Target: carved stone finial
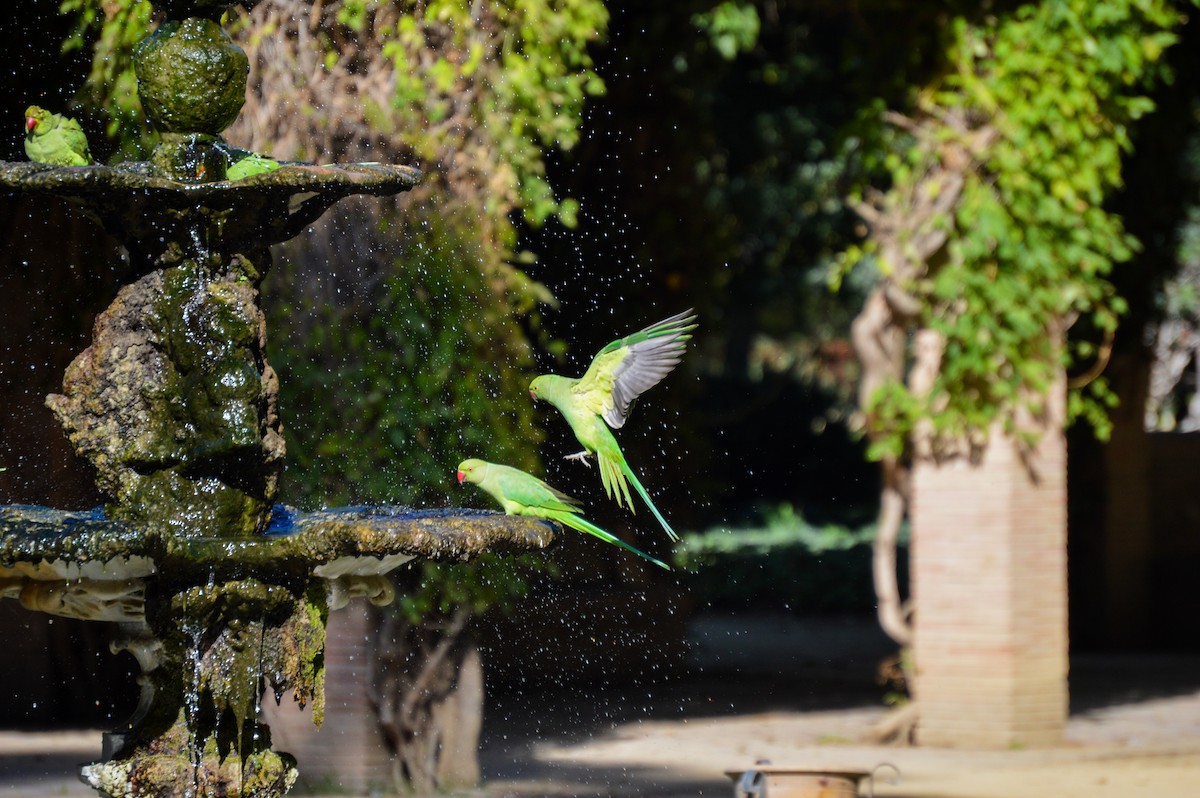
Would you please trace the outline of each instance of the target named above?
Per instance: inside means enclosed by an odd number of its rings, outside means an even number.
[[[134,55],[134,66],[139,86],[139,95],[146,114],[156,129],[165,133],[217,135],[235,120],[244,102],[249,68],[248,57],[213,19],[193,17],[182,20],[169,20],[138,45]]]

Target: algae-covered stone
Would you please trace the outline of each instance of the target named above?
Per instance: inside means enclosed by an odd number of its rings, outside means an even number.
[[[275,669],[268,674],[277,690],[290,689],[296,702],[300,707],[311,706],[312,723],[318,728],[322,725],[324,712],[324,680],[326,629],[328,618],[328,604],[323,580],[313,580],[302,601],[297,602],[295,611],[272,639],[269,658]],[[268,657],[264,645],[264,660]]]
[[[138,796],[144,798],[177,798],[181,796],[208,796],[224,798],[282,798],[294,784],[298,775],[294,758],[288,754],[257,747],[220,751],[215,739],[193,740],[181,711],[175,724],[151,744],[134,752],[127,757],[82,766],[79,773],[84,781],[108,796]],[[259,741],[269,746],[269,733]]]
[[[170,530],[181,535],[244,537],[260,531],[268,521],[284,449],[277,412],[277,379],[264,360],[265,326],[256,286],[241,279],[248,267],[245,258],[211,256],[182,259],[123,288],[112,305],[97,317],[92,345],[70,365],[61,393],[46,400],[65,428],[75,450],[95,464],[99,489],[107,496],[109,515],[146,529]]]
[[[212,19],[192,17],[181,21],[170,20],[139,44],[134,55],[134,66],[139,85],[139,95],[146,114],[157,129],[164,132],[217,134],[234,121],[244,102],[249,66],[247,56]]]
[[[152,153],[151,161],[157,172],[168,178],[179,182],[192,184],[218,181],[226,179],[227,158],[220,148],[221,138],[215,135],[195,133],[163,133],[161,141]]]

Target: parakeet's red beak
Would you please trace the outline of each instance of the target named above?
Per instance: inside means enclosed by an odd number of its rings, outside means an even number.
[[[26,126],[27,132],[32,132],[37,124],[37,119],[33,117],[26,117]]]
[[[538,398],[537,393],[533,390],[531,388],[530,392],[530,396],[535,400]]]
[[[465,472],[461,470],[457,470],[457,479],[459,484],[462,484],[466,478]]]

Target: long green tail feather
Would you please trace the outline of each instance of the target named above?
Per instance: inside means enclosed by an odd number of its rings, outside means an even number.
[[[545,517],[557,521],[577,530],[594,536],[604,541],[621,547],[668,571],[673,570],[666,563],[645,553],[579,516],[574,514],[561,511],[543,510]]]
[[[603,485],[608,496],[615,499],[618,506],[625,505],[632,512],[636,512],[632,501],[627,482],[622,474],[623,470],[628,470],[628,466],[622,462],[598,454],[597,459]]]
[[[634,487],[653,514],[667,533],[672,541],[679,541],[679,536],[667,522],[652,501],[646,490],[626,462],[623,459],[620,463],[621,472],[633,483]],[[629,500],[628,488],[626,486],[625,491],[626,500]],[[629,507],[632,511],[632,502]]]

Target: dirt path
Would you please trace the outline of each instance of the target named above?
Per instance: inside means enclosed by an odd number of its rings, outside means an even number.
[[[778,765],[871,768],[887,761],[902,773],[898,784],[877,783],[876,796],[919,798],[1200,798],[1200,657],[1076,657],[1072,664],[1072,712],[1063,746],[1048,750],[960,751],[865,746],[854,744],[881,715],[882,690],[872,680],[873,665],[891,646],[868,624],[804,622],[778,618],[707,619],[699,624],[691,677],[642,689],[621,688],[598,691],[531,691],[499,698],[494,711],[511,722],[495,723],[483,749],[488,796],[653,796],[657,798],[734,795],[726,770],[746,769],[762,758]]]

